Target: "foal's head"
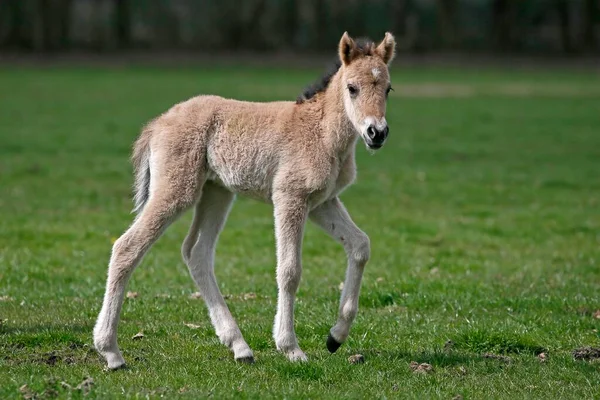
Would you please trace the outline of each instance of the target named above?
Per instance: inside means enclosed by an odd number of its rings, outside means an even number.
[[[339,55],[341,63],[340,73],[343,100],[346,113],[352,124],[370,149],[378,149],[382,147],[388,135],[389,129],[385,118],[387,97],[391,89],[391,83],[388,68],[394,56],[395,50],[395,40],[391,33],[386,33],[384,38],[380,44],[367,41],[354,40],[345,32],[339,44]]]

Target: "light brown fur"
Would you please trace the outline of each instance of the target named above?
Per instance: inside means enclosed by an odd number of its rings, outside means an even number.
[[[274,204],[278,257],[277,277],[280,291],[274,336],[278,348],[294,361],[307,359],[298,346],[293,327],[293,304],[301,273],[300,255],[303,228],[308,216],[328,231],[328,219],[342,228],[330,233],[336,238],[345,233],[349,262],[347,279],[351,286],[343,296],[338,323],[330,333],[338,344],[345,340],[356,310],[362,270],[368,258],[368,238],[352,222],[336,196],[356,179],[355,144],[360,136],[369,144],[369,127],[387,133],[387,125],[384,118],[389,78],[387,66],[394,56],[394,38],[388,33],[379,46],[360,47],[345,33],[340,42],[339,51],[342,66],[324,91],[300,104],[292,102],[252,103],[211,96],[199,96],[178,104],[148,124],[135,144],[132,159],[136,172],[136,209],[140,213],[131,227],[115,244],[110,264],[105,300],[94,333],[96,347],[106,358],[110,368],[120,367],[124,362],[116,344],[116,328],[125,286],[130,275],[145,253],[171,222],[187,209],[196,205],[195,217],[182,248],[182,254],[207,303],[213,323],[222,342],[231,347],[237,359],[250,360],[253,356],[222,298],[212,272],[215,245],[235,192]],[[350,86],[360,89],[356,97],[349,94]]]

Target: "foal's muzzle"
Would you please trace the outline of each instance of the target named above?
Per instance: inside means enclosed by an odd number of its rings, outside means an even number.
[[[389,131],[389,127],[386,125],[383,129],[379,130],[376,126],[372,125],[367,128],[365,139],[367,146],[371,149],[378,149],[382,147],[388,135]]]

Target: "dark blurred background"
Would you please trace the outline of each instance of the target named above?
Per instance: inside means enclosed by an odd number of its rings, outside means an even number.
[[[242,0],[0,0],[0,50],[4,53],[37,52],[113,52],[119,50],[184,51],[206,53],[246,51],[322,53],[335,47],[343,31],[348,30],[352,36],[368,36],[378,40],[387,29],[395,33],[400,51],[414,54],[450,52],[465,53],[572,56],[598,54],[600,49],[600,0]]]

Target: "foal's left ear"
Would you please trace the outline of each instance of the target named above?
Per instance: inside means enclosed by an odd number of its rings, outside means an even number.
[[[396,44],[394,36],[390,33],[386,32],[384,38],[380,44],[376,47],[376,52],[382,59],[386,64],[390,65],[395,55],[395,46]]]

